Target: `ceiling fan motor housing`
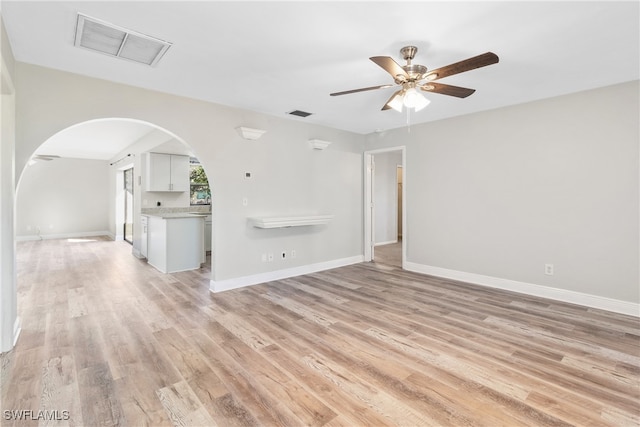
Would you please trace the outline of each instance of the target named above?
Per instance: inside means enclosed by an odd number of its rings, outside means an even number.
[[[416,46],[404,46],[400,51],[400,52],[405,60],[409,61],[413,60],[418,49]]]
[[[419,80],[421,79],[423,75],[427,73],[427,67],[426,67],[422,65],[413,64],[411,65],[406,65],[401,67],[407,72],[407,73],[410,77],[410,80]]]
[[[414,46],[405,46],[399,51],[403,57],[408,63],[402,67],[409,76],[409,81],[416,81],[421,79],[427,72],[427,67],[421,65],[415,64],[411,64],[411,62],[414,58],[418,50],[418,48]],[[405,80],[404,75],[402,80]]]

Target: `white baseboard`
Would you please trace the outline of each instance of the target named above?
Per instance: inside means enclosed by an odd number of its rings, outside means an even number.
[[[80,232],[68,233],[54,234],[34,235],[30,235],[16,236],[16,241],[28,241],[43,240],[56,239],[79,238],[90,237],[103,236],[107,236],[113,239],[113,234],[108,231],[90,231],[86,232]]]
[[[404,268],[410,271],[490,287],[571,303],[628,315],[640,317],[640,304],[568,290],[533,284],[506,279],[447,269],[409,262],[405,262]]]
[[[359,263],[363,261],[363,256],[360,255],[351,257],[339,259],[296,267],[268,272],[217,281],[210,280],[210,290],[213,292],[219,292],[253,285],[312,273]]]
[[[392,240],[383,242],[375,243],[374,245],[375,247],[380,246],[391,244],[398,243],[398,239],[394,240]]]

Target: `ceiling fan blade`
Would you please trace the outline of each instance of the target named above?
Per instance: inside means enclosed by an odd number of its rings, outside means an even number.
[[[432,82],[429,82],[419,87],[424,91],[433,92],[437,93],[456,97],[461,98],[465,98],[469,96],[475,92],[475,89],[471,89],[462,87],[444,84]]]
[[[391,57],[385,56],[376,56],[368,58],[372,61],[378,65],[386,71],[397,81],[405,81],[409,79],[409,76],[405,70],[395,61]]]
[[[395,96],[402,92],[403,89],[401,89],[393,93],[386,103],[384,105],[381,110],[383,111],[388,110],[393,108],[388,104],[393,100],[393,99]]]
[[[357,89],[350,90],[339,92],[331,93],[330,96],[337,96],[354,93],[366,91],[379,89],[386,88],[394,86],[395,85],[389,84],[385,84],[387,85],[382,85],[376,86]]]
[[[56,155],[37,155],[33,158],[41,160],[50,161],[54,159],[60,158],[60,156]]]
[[[499,62],[499,59],[497,55],[491,52],[488,52],[483,54],[461,61],[427,72],[424,77],[428,80],[435,80],[486,66]],[[436,77],[433,77],[434,73]]]

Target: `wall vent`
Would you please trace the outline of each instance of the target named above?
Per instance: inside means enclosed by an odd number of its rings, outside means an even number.
[[[172,44],[168,42],[123,28],[82,14],[78,14],[75,41],[75,46],[106,54],[110,56],[121,58],[151,66],[155,66]]]
[[[312,113],[307,112],[299,110],[293,110],[293,111],[286,113],[288,114],[300,117],[307,117],[311,115]]]

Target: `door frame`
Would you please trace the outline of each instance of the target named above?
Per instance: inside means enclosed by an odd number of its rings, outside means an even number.
[[[133,233],[135,213],[134,207],[135,175],[134,170],[134,166],[132,165],[122,170],[123,178],[123,193],[124,197],[123,204],[124,211],[123,212],[124,217],[123,224],[123,240],[133,245]],[[131,213],[131,240],[127,240],[127,215],[130,209]],[[131,205],[130,207],[128,201],[127,188],[127,179],[126,175],[130,172],[131,194]]]
[[[402,218],[397,219],[402,222],[403,237],[402,240],[402,268],[405,269],[406,261],[406,244],[408,236],[408,231],[406,219],[406,207],[407,199],[406,195],[407,179],[406,150],[406,146],[396,146],[394,147],[365,151],[363,156],[364,166],[364,184],[363,211],[364,217],[363,221],[364,225],[364,261],[369,262],[375,259],[375,218],[374,207],[375,181],[374,177],[375,163],[375,155],[384,153],[401,151],[402,155],[402,179],[403,183],[402,190]]]

